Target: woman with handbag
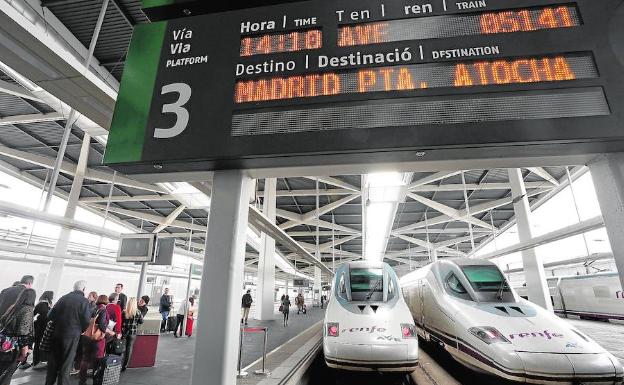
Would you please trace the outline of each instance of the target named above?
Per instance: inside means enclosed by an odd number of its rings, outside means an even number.
[[[34,290],[27,288],[18,296],[15,303],[9,307],[5,313],[0,316],[0,359],[0,385],[9,385],[12,377],[17,368],[20,363],[25,361],[33,338],[33,316],[36,294]]]
[[[79,375],[79,385],[86,385],[88,367],[93,369],[95,384],[100,362],[105,357],[106,343],[105,338],[109,321],[106,309],[108,302],[108,297],[105,295],[101,295],[97,298],[96,307],[91,316],[92,317],[88,327],[81,337],[83,351]]]

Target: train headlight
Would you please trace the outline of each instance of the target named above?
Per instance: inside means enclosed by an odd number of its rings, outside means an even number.
[[[497,343],[511,343],[503,334],[493,327],[485,326],[480,327],[475,327],[469,328],[469,331],[484,342],[488,344]]]
[[[412,338],[417,338],[417,335],[415,325],[411,324],[401,324],[401,331],[402,337],[403,339]]]
[[[327,336],[332,337],[338,337],[339,335],[339,323],[329,322],[327,324]]]

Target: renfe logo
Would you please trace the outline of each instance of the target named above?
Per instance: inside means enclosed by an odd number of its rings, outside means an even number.
[[[349,332],[352,333],[357,332],[361,332],[374,333],[375,331],[383,333],[387,330],[384,328],[379,328],[375,326],[371,326],[373,327],[350,328],[346,328],[341,330],[341,333]]]
[[[562,338],[564,334],[557,333],[553,333],[546,330],[542,331],[544,332],[530,332],[511,334],[509,335],[510,339],[519,338],[526,338],[541,337],[549,340],[553,338]]]

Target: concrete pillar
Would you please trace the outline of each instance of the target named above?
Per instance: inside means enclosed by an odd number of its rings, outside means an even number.
[[[615,153],[611,154],[605,154],[592,163],[588,164],[593,181],[611,247],[622,287],[624,287],[624,172],[624,153]]]
[[[322,281],[321,273],[321,269],[317,267],[314,267],[314,272],[313,293],[314,301],[315,301],[314,305],[316,306],[320,306],[321,287]]]
[[[73,180],[65,212],[64,217],[70,219],[74,219],[75,214],[79,199],[87,166],[90,148],[90,135],[85,133],[83,139],[80,155]],[[53,258],[49,267],[44,290],[52,290],[55,294],[55,298],[59,298],[62,293],[59,293],[60,285],[62,278],[64,267],[65,259],[61,258]],[[63,227],[60,232],[59,238],[55,248],[55,254],[62,257],[66,257],[71,230]]]
[[[210,213],[201,283],[201,293],[198,312],[198,329],[192,368],[191,385],[235,385],[238,353],[242,288],[243,280],[247,221],[251,179],[239,170],[215,171],[213,181]]]
[[[542,261],[538,256],[535,249],[531,248],[521,252],[525,277],[529,300],[534,303],[543,307],[548,310],[553,310]],[[531,213],[523,178],[520,169],[508,169],[508,173],[511,186],[512,196],[514,200],[514,209],[519,238],[520,242],[526,242],[532,239],[531,217]]]
[[[275,318],[274,300],[275,294],[275,240],[263,233],[261,235],[261,247],[258,264],[258,288],[256,301],[257,307],[256,317],[260,320],[269,320]],[[264,189],[263,212],[274,224],[276,219],[276,178],[266,178]]]

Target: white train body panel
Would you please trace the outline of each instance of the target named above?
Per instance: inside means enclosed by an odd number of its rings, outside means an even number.
[[[414,323],[409,310],[403,299],[396,275],[388,264],[360,261],[343,264],[336,272],[331,295],[325,315],[323,345],[325,360],[328,366],[334,368],[359,371],[389,371],[410,372],[416,368],[418,360],[418,340]],[[356,283],[354,274],[367,269],[376,269],[383,272],[383,283],[379,284],[373,296],[367,299],[370,284],[363,282]],[[403,335],[409,327],[411,335]]]
[[[404,295],[412,313],[420,335],[426,339],[440,342],[457,361],[470,368],[512,380],[540,384],[592,383],[621,384],[624,373],[619,360],[564,320],[538,306],[520,298],[514,291],[506,286],[506,281],[496,266],[491,262],[473,259],[445,259],[434,263],[407,275],[401,279]],[[500,286],[498,290],[487,281],[499,276]]]
[[[611,322],[624,322],[624,293],[617,273],[597,273],[588,275],[553,277],[547,279],[554,310],[557,315],[572,318],[607,320]],[[527,287],[521,287],[516,289],[519,295],[526,299]]]

